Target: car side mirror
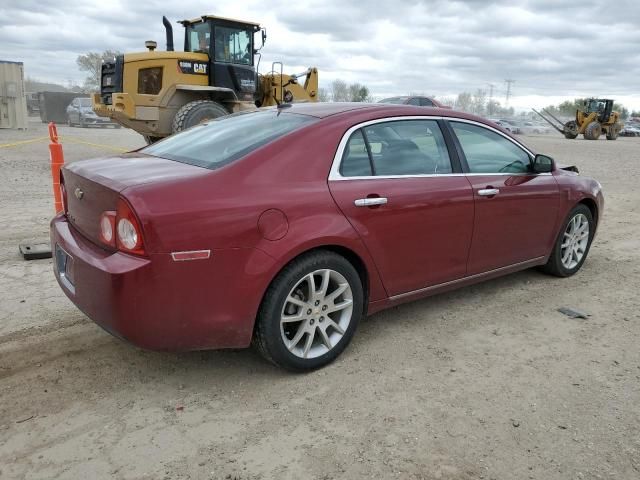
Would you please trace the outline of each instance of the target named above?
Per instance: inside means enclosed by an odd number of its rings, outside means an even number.
[[[533,160],[532,169],[534,173],[549,173],[553,171],[554,165],[554,161],[551,157],[541,154],[537,154]]]

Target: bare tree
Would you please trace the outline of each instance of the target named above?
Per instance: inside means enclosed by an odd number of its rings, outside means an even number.
[[[455,103],[455,108],[462,111],[469,112],[472,107],[472,95],[467,92],[461,92],[458,96]]]
[[[349,94],[349,101],[356,102],[372,102],[372,99],[370,95],[368,87],[365,86],[359,83],[355,83],[348,86]]]
[[[331,96],[327,89],[320,87],[318,90],[318,101],[321,102],[330,102],[331,100]]]
[[[487,91],[479,88],[473,96],[472,103],[472,112],[478,115],[483,115],[485,112],[485,107],[487,95]]]
[[[108,50],[101,53],[95,52],[89,52],[84,55],[79,55],[76,60],[77,65],[81,71],[89,72],[85,80],[85,88],[89,90],[97,90],[100,85],[101,66],[103,61],[113,61],[113,59],[122,53],[115,51]]]
[[[452,107],[452,108],[456,106],[456,100],[454,97],[450,97],[446,96],[448,97],[439,97],[441,98],[432,97],[437,99],[439,103],[440,103],[446,106]]]
[[[349,89],[347,83],[341,80],[337,79],[332,82],[331,87],[331,98],[333,102],[346,102],[350,100]]]

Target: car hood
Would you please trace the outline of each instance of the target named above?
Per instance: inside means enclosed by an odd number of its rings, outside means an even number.
[[[118,192],[132,186],[151,183],[163,183],[206,175],[212,173],[208,169],[181,163],[176,161],[155,157],[137,152],[116,156],[105,157],[75,162],[65,166],[66,170]]]

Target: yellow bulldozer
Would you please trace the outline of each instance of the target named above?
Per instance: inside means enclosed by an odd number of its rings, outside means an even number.
[[[546,108],[541,110],[558,123],[555,123],[547,118],[541,113],[534,109],[533,110],[553,127],[561,133],[568,139],[575,139],[578,135],[582,134],[585,140],[598,140],[601,134],[605,134],[607,140],[616,140],[624,125],[620,120],[620,114],[613,110],[614,100],[608,99],[602,99],[590,98],[583,101],[583,109],[577,109],[575,119],[564,123],[553,115]]]
[[[166,51],[157,51],[156,41],[146,41],[147,52],[120,55],[101,65],[100,92],[93,95],[93,105],[95,112],[139,133],[150,143],[207,120],[240,111],[285,103],[317,101],[318,83],[318,71],[314,66],[297,75],[285,75],[282,62],[274,62],[269,73],[259,74],[260,51],[266,40],[266,31],[260,24],[209,15],[205,15],[195,19],[180,21],[185,30],[184,51],[174,51],[173,30],[170,22],[163,16],[166,33]],[[255,38],[259,32],[261,43],[256,49]]]

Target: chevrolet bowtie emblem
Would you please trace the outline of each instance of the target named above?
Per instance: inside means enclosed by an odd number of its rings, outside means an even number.
[[[80,200],[83,198],[84,194],[84,193],[80,188],[76,188],[74,192],[75,195],[78,200]]]

